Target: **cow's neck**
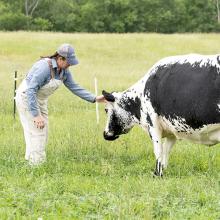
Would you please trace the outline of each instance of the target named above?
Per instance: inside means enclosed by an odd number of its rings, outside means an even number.
[[[144,87],[144,83],[142,82],[144,80],[142,80],[140,81],[139,81],[135,84],[123,92],[123,94],[130,98],[135,100],[137,98],[141,100],[142,94],[143,96]]]
[[[123,92],[122,95],[121,102],[123,106],[124,109],[132,114],[133,118],[133,122],[138,124],[140,123],[141,115],[141,99],[143,92],[143,88],[140,87],[143,86],[139,83],[136,83],[131,87]]]

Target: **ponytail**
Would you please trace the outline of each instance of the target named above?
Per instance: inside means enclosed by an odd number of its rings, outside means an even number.
[[[45,58],[56,59],[60,57],[64,60],[66,59],[66,58],[60,55],[56,52],[52,55],[44,56],[40,56],[41,59]]]
[[[44,56],[40,56],[41,59],[46,58],[51,58],[49,59],[55,58],[55,59],[59,57],[57,56],[61,56],[56,52],[52,55]]]

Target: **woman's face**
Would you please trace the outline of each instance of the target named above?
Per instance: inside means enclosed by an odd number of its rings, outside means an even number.
[[[63,57],[58,57],[57,61],[57,65],[59,69],[65,69],[69,67],[70,66],[67,62],[67,60],[62,58]]]

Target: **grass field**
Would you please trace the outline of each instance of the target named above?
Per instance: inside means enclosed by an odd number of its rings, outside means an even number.
[[[184,141],[178,141],[171,152],[168,168],[163,179],[153,178],[152,173],[155,163],[152,145],[149,138],[142,129],[136,127],[128,134],[123,136],[114,142],[106,142],[102,136],[105,120],[104,106],[100,105],[100,124],[96,125],[95,105],[86,102],[71,94],[64,86],[51,97],[49,103],[49,114],[50,126],[49,141],[47,147],[47,163],[39,167],[31,168],[24,160],[25,147],[21,126],[17,116],[14,122],[13,117],[13,72],[18,69],[19,77],[23,77],[33,63],[42,55],[51,55],[61,43],[68,42],[75,46],[80,65],[71,68],[76,81],[89,90],[94,91],[94,75],[98,78],[99,94],[103,88],[108,91],[118,91],[126,89],[142,77],[156,61],[166,56],[190,53],[215,54],[220,52],[220,34],[178,34],[170,35],[148,34],[71,34],[22,32],[6,33],[0,32],[0,156],[0,219],[127,219],[174,219],[179,220],[192,219],[209,220],[220,219],[220,146],[208,147]]]

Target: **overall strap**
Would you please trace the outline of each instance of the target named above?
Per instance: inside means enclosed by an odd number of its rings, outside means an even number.
[[[52,63],[50,59],[47,59],[48,64],[50,68],[51,79],[54,79],[55,77],[55,73],[53,68]]]

